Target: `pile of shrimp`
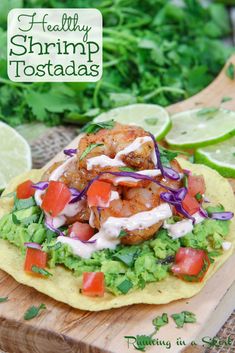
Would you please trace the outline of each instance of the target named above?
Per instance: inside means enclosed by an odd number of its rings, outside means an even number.
[[[117,123],[112,129],[101,129],[97,133],[84,135],[80,140],[78,144],[77,154],[59,179],[68,186],[82,190],[87,184],[90,181],[102,172],[115,172],[120,171],[119,166],[105,166],[95,165],[91,168],[88,168],[88,160],[95,157],[103,155],[113,159],[119,154],[121,160],[126,167],[134,169],[136,171],[155,169],[155,165],[153,160],[154,142],[150,139],[141,144],[139,148],[123,155],[119,153],[138,138],[149,137],[149,133],[137,126],[124,125]],[[115,191],[118,197],[110,201],[108,206],[103,208],[97,207],[88,207],[86,200],[82,200],[83,204],[82,210],[75,216],[67,219],[67,224],[71,224],[76,221],[83,222],[89,222],[92,227],[99,230],[109,217],[128,217],[141,212],[148,211],[160,205],[162,201],[160,195],[164,190],[162,187],[150,181],[143,180],[125,181],[116,184],[116,177],[106,173],[99,178],[112,183],[112,191]],[[126,231],[127,235],[121,238],[122,244],[135,244],[151,238],[162,225],[161,221],[146,229],[130,231]],[[154,178],[162,183],[161,184],[177,188],[181,187],[181,181],[175,181],[168,179],[164,179],[161,175]],[[56,163],[44,174],[44,180],[48,180],[51,173],[60,165]],[[177,161],[173,160],[171,164],[172,168],[180,173],[183,172]],[[95,144],[97,146],[83,157],[84,153],[88,147]]]

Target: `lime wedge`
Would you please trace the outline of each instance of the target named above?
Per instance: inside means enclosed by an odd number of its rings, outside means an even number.
[[[1,122],[0,123],[0,139],[1,143],[0,154],[0,190],[5,188],[10,179],[18,175],[31,169],[31,154],[30,147],[24,138],[15,130],[6,124]]]
[[[223,142],[219,143],[215,145],[209,146],[199,149],[195,152],[195,156],[196,162],[200,163],[205,164],[217,170],[222,176],[227,177],[235,178],[235,136]]]
[[[169,116],[166,110],[160,106],[152,104],[135,104],[131,105],[120,107],[113,109],[98,116],[94,120],[94,122],[98,122],[105,121],[113,119],[118,122],[124,124],[136,125],[142,127],[144,130],[149,131],[154,135],[156,139],[160,140],[165,136],[170,129],[171,125],[171,121]]]
[[[175,147],[184,147],[189,148],[202,147],[223,141],[235,135],[235,112],[223,109],[211,108],[201,109],[191,110],[175,114],[171,117],[173,126],[166,138],[168,144]]]

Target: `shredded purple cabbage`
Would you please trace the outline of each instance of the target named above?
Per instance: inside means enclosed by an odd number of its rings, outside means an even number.
[[[64,152],[64,154],[70,157],[72,157],[77,153],[77,149],[66,149],[62,152]]]
[[[180,176],[178,172],[173,169],[169,167],[166,167],[162,165],[160,151],[158,147],[158,145],[155,139],[154,135],[153,135],[150,133],[149,133],[152,140],[154,144],[154,148],[157,160],[157,165],[154,167],[157,167],[161,172],[163,177],[166,177],[173,180],[179,180],[180,178]]]
[[[39,244],[34,242],[25,242],[24,245],[25,247],[35,249],[41,250],[42,248],[43,247]]]
[[[169,167],[163,167],[164,172],[164,176],[170,179],[175,180],[180,180],[180,174],[176,171],[173,169]]]
[[[194,223],[195,222],[195,218],[190,215],[183,207],[182,205],[182,201],[184,198],[187,192],[187,190],[186,188],[182,188],[175,192],[164,192],[160,194],[160,198],[164,201],[174,206],[177,211],[178,212],[183,215],[187,218],[191,219]]]
[[[49,183],[50,182],[45,182],[41,181],[43,182],[39,182],[31,186],[34,187],[32,188],[43,191],[44,190],[48,187]]]
[[[224,221],[226,220],[230,220],[234,217],[234,213],[232,212],[215,212],[210,214],[210,218],[216,220],[220,220]]]
[[[208,218],[208,214],[206,210],[201,207],[200,206],[199,212],[202,217],[207,218]]]
[[[97,176],[88,182],[88,183],[85,188],[80,191],[79,191],[75,189],[73,190],[76,190],[76,195],[71,194],[73,195],[71,196],[76,196],[68,203],[71,204],[72,204],[79,201],[85,196],[86,192],[90,186],[94,181],[99,179],[99,175]]]

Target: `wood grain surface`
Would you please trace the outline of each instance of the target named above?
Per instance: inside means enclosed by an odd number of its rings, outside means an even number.
[[[136,351],[131,345],[128,349],[127,339],[123,336],[133,336],[152,333],[152,319],[163,312],[170,314],[184,310],[189,310],[196,313],[199,322],[193,325],[186,325],[185,329],[178,331],[171,322],[168,326],[161,329],[158,337],[165,341],[170,340],[172,345],[170,350],[160,346],[149,347],[147,351],[161,353],[168,352],[177,353],[183,348],[174,344],[179,336],[190,341],[199,336],[209,319],[217,309],[225,294],[232,286],[235,280],[234,264],[235,256],[233,255],[226,263],[209,281],[202,291],[196,296],[188,300],[182,300],[165,305],[136,305],[95,313],[76,310],[64,304],[57,302],[33,289],[19,284],[4,272],[0,271],[0,297],[8,296],[10,300],[6,303],[0,305],[0,349],[12,353],[108,353],[123,353]],[[195,96],[185,101],[168,107],[168,111],[172,113],[191,108],[203,106],[204,107],[219,106],[223,96],[233,97],[231,101],[224,103],[223,107],[235,110],[235,81],[228,78],[223,70],[216,80],[207,88]],[[38,305],[45,302],[47,308],[39,317],[27,322],[23,320],[23,316],[28,307],[32,305]],[[235,55],[229,60],[227,65],[231,62],[235,63]],[[196,347],[194,351],[202,352],[204,348]],[[186,352],[193,352],[192,348],[188,348]],[[225,320],[229,313],[220,320]],[[76,144],[75,140],[72,145]]]

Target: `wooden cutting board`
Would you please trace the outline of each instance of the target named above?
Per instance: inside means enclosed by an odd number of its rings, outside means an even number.
[[[19,284],[4,272],[0,271],[0,297],[9,296],[10,300],[6,303],[0,305],[0,348],[10,353],[95,353],[118,353],[135,352],[130,339],[129,348],[126,336],[146,335],[151,333],[153,329],[152,322],[153,318],[165,312],[170,315],[183,310],[189,310],[196,314],[198,321],[195,325],[186,325],[185,329],[177,330],[172,322],[161,330],[156,338],[163,340],[165,344],[148,347],[147,352],[156,352],[161,353],[168,352],[177,353],[186,347],[175,344],[178,338],[188,343],[197,338],[197,342],[201,344],[201,336],[213,336],[223,324],[234,308],[233,299],[235,295],[235,275],[234,268],[235,254],[225,264],[209,281],[201,292],[191,299],[174,302],[167,305],[136,305],[95,313],[77,310],[66,305],[55,301],[31,288]],[[235,80],[228,79],[223,70],[213,83],[200,93],[189,99],[168,107],[168,111],[172,113],[196,107],[202,107],[219,106],[223,96],[233,97],[231,101],[224,103],[223,107],[235,110]],[[23,320],[23,316],[28,307],[34,305],[38,305],[45,302],[47,308],[40,316],[28,322]],[[187,348],[187,352],[200,352],[205,351],[201,346]],[[171,349],[166,349],[167,340],[171,342]],[[235,63],[235,55],[228,62]],[[76,138],[70,146],[76,147]]]

